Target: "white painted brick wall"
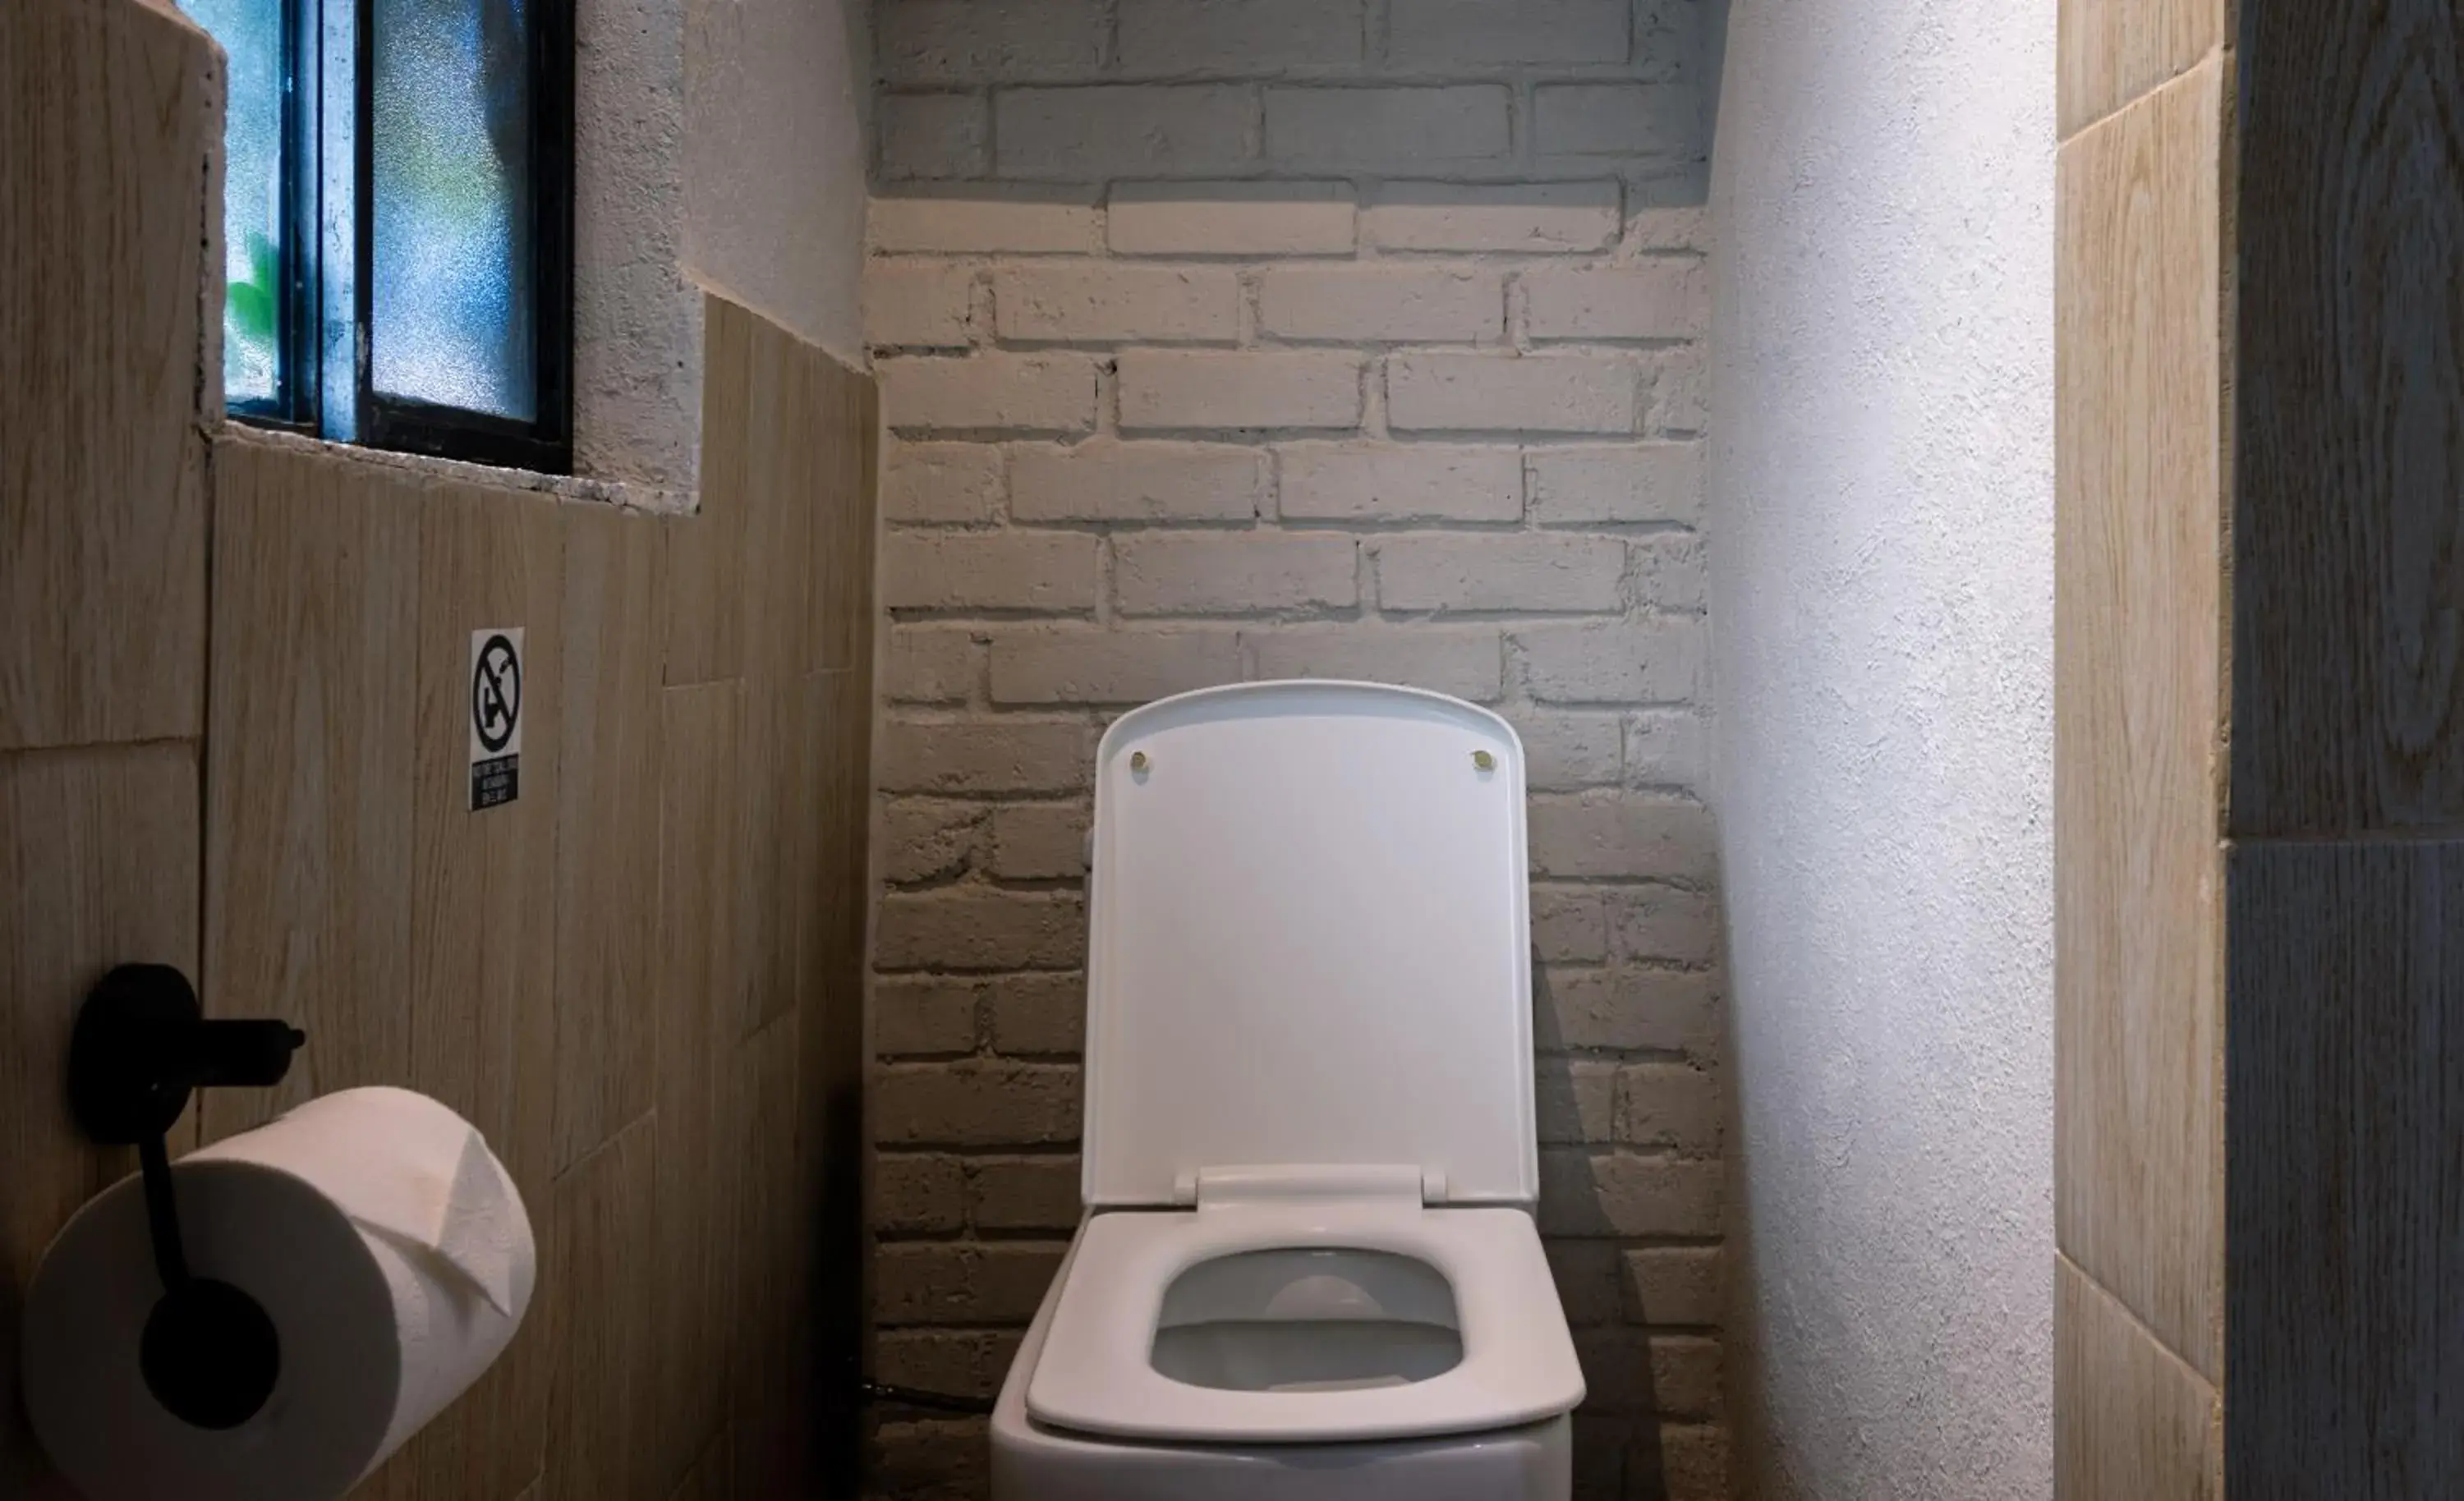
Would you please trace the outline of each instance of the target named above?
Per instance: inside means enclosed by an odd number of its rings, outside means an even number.
[[[1126,707],[1188,687],[1294,675],[1410,683],[1497,707],[1523,734],[1529,770],[1544,1232],[1597,1407],[1577,1420],[1579,1492],[1699,1500],[1726,1494],[1719,1406],[1725,1072],[1721,930],[1708,809],[1702,515],[1705,303],[1700,0],[878,0],[875,27],[884,91],[867,296],[885,404],[881,797],[884,881],[875,949],[877,1315],[884,1379],[991,1390],[1075,1223],[1089,786],[1095,737]],[[981,1493],[979,1425],[887,1425],[881,1450],[903,1483]]]

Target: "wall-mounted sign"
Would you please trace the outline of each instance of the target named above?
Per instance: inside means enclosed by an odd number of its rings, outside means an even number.
[[[477,811],[516,801],[519,794],[518,763],[522,738],[523,661],[524,628],[475,629],[471,636],[470,729],[471,810]]]

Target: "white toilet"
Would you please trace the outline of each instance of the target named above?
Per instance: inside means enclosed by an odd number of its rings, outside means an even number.
[[[1570,1415],[1585,1391],[1531,1214],[1537,1198],[1523,768],[1520,741],[1497,715],[1439,694],[1367,685],[1285,682],[1206,690],[1155,703],[1117,721],[1099,748],[1095,801],[1081,1229],[1004,1382],[992,1424],[992,1482],[1000,1501],[1547,1498],[1570,1493]]]

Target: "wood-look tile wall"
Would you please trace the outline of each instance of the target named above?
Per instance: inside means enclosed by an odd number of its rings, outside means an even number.
[[[210,1096],[182,1137],[229,1135],[319,1092],[381,1081],[428,1091],[477,1122],[521,1186],[541,1248],[539,1300],[503,1361],[358,1492],[441,1501],[803,1496],[854,1451],[844,1390],[861,1330],[860,1111],[875,426],[871,383],[739,306],[711,299],[700,512],[664,519],[539,494],[202,423],[201,246],[220,133],[218,54],[199,33],[143,0],[14,0],[0,11],[0,205],[35,248],[0,285],[0,1352],[14,1352],[19,1294],[57,1225],[130,1164],[77,1140],[60,1097],[67,1029],[87,985],[114,961],[165,959],[198,974],[209,1012],[294,1018],[311,1040],[281,1090]],[[519,799],[469,812],[466,732],[470,632],[490,625],[527,630]],[[0,1495],[60,1493],[16,1417],[14,1354],[0,1357]]]
[[[2233,78],[2219,0],[2065,0],[2061,10],[2063,139],[2057,156],[2057,1474],[2063,1501],[2182,1501],[2219,1493],[2211,1431],[2222,1376],[2226,1268],[2221,756],[2225,706],[2225,311],[2227,111]]]
[[[2464,1433],[2448,1409],[2464,1374],[2464,984],[2452,948],[2464,917],[2464,12],[2443,0],[2328,7],[2303,0],[2071,1],[2065,5],[2061,329],[2060,892],[2060,1488],[2064,1496],[2429,1500],[2464,1487]],[[2196,1444],[2202,1403],[2219,1415],[2221,1438]]]

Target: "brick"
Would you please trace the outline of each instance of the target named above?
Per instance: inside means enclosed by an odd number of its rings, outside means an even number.
[[[1532,518],[1543,526],[1664,522],[1693,525],[1700,520],[1705,484],[1703,447],[1699,443],[1643,443],[1607,446],[1531,448],[1525,457]]]
[[[1515,629],[1510,640],[1523,663],[1526,684],[1533,700],[1552,704],[1627,705],[1690,702],[1702,694],[1705,661],[1704,630],[1697,620],[1661,619],[1656,620],[1538,624]]]
[[[1522,513],[1522,477],[1520,460],[1509,448],[1451,446],[1301,443],[1277,448],[1279,514],[1286,519],[1393,522],[1441,520],[1503,523],[1518,520]]]
[[[1531,943],[1535,958],[1545,964],[1603,962],[1608,956],[1607,925],[1602,893],[1594,888],[1556,886],[1542,883],[1533,885],[1530,894]]]
[[[1701,792],[1707,782],[1707,729],[1701,715],[1684,710],[1655,710],[1629,715],[1625,722],[1625,780],[1628,786],[1674,788]]]
[[[1723,1167],[1718,1162],[1632,1155],[1627,1153],[1559,1147],[1539,1152],[1540,1185],[1539,1221],[1543,1234],[1650,1236],[1716,1235],[1721,1228]]]
[[[1639,1147],[1670,1149],[1693,1155],[1716,1155],[1724,1134],[1722,1115],[1723,1104],[1717,1080],[1705,1070],[1684,1063],[1647,1062],[1624,1065],[1616,1072],[1615,1140]]]
[[[1182,74],[1250,76],[1291,68],[1329,68],[1357,65],[1363,57],[1363,0],[1119,0],[1119,49],[1122,71],[1133,75]]]
[[[1124,616],[1242,614],[1263,611],[1351,606],[1357,602],[1357,541],[1345,535],[1250,531],[1235,533],[1149,533],[1114,538],[1114,604]]]
[[[989,1036],[995,1052],[1015,1056],[1075,1055],[1083,1050],[1087,978],[1081,973],[1065,973],[1007,975],[992,982],[984,1004]]]
[[[868,233],[875,251],[935,253],[1092,253],[1102,247],[1103,216],[1091,188],[1045,187],[1004,184],[1000,198],[976,199],[874,196],[868,207]]]
[[[1239,681],[1238,635],[1231,630],[1194,629],[1006,631],[993,637],[990,664],[991,696],[997,704],[1138,705],[1183,690]]]
[[[1081,803],[1059,804],[1009,804],[995,809],[991,817],[989,870],[994,879],[1005,881],[1074,880],[1087,874],[1086,843],[1090,811]]]
[[[1107,23],[1101,0],[1010,0],[989,6],[967,0],[885,0],[871,9],[880,80],[891,86],[1006,83],[1091,74],[1100,63]]]
[[[1510,149],[1507,88],[1493,83],[1432,87],[1269,87],[1265,94],[1265,147],[1269,161],[1308,170],[1344,165],[1464,163],[1505,160]]]
[[[1001,91],[996,105],[1000,175],[1084,181],[1121,176],[1208,173],[1241,166],[1251,160],[1250,138],[1254,93],[1244,85],[1132,85],[1050,89],[1024,88]]]
[[[1639,968],[1567,968],[1549,967],[1542,969],[1535,994],[1535,1042],[1542,1049],[1682,1052],[1697,1057],[1711,1057],[1720,1052],[1721,1009],[1715,979],[1706,972]]]
[[[1707,568],[1703,538],[1694,533],[1661,534],[1639,539],[1630,546],[1630,561],[1637,601],[1643,606],[1666,611],[1701,613],[1707,607]]]
[[[1094,425],[1096,402],[1096,363],[1088,356],[1056,352],[1026,355],[983,352],[963,358],[933,357],[886,359],[875,364],[887,424],[896,429],[1004,429],[1064,433],[1083,432]]]
[[[1616,1243],[1596,1240],[1554,1240],[1544,1243],[1544,1250],[1568,1324],[1580,1328],[1621,1322],[1623,1318],[1623,1275]]]
[[[1553,712],[1522,708],[1512,715],[1525,746],[1528,787],[1534,792],[1574,791],[1617,784],[1621,779],[1622,723],[1616,715]]]
[[[1387,362],[1388,421],[1397,430],[1580,433],[1625,433],[1635,430],[1639,417],[1640,367],[1629,356],[1564,354],[1519,356],[1416,352],[1393,355]]]
[[[1626,1476],[1636,1422],[1624,1416],[1590,1409],[1579,1409],[1573,1415],[1572,1501],[1624,1501],[1628,1494]],[[1657,1498],[1657,1469],[1650,1455],[1634,1455],[1637,1475],[1648,1478],[1636,1482],[1646,1493]]]
[[[884,1057],[956,1055],[974,1052],[979,1027],[980,986],[945,975],[879,976],[874,982],[873,1019],[876,1054]]]
[[[1081,1217],[1079,1159],[1068,1157],[979,1158],[968,1163],[968,1191],[971,1220],[979,1230],[1070,1230]]]
[[[1527,333],[1535,339],[1685,339],[1701,337],[1708,329],[1708,285],[1702,262],[1694,258],[1661,256],[1615,267],[1549,267],[1526,272],[1519,280],[1525,297]]]
[[[1646,879],[1708,880],[1717,862],[1708,811],[1696,802],[1620,792],[1593,792],[1576,794],[1545,794],[1532,797],[1528,824],[1534,874],[1564,879]]]
[[[874,1070],[873,1084],[876,1141],[886,1145],[1018,1146],[1074,1142],[1079,1128],[1080,1073],[1073,1065],[964,1059],[956,1061],[888,1064]]]
[[[1331,353],[1231,353],[1133,350],[1118,356],[1120,424],[1125,430],[1197,430],[1354,427],[1361,418],[1361,360],[1355,356]]]
[[[1071,968],[1083,964],[1086,939],[1084,900],[1074,892],[1003,890],[986,886],[957,886],[919,892],[891,892],[883,897],[875,934],[876,966],[886,970],[925,969],[962,971]]]
[[[1610,922],[1617,958],[1704,965],[1717,956],[1720,920],[1715,903],[1705,892],[1658,885],[1621,889],[1610,899]]]
[[[1636,1325],[1719,1326],[1724,1320],[1724,1249],[1712,1247],[1631,1248],[1620,1251],[1623,1319]]]
[[[887,180],[943,180],[981,176],[988,166],[989,117],[985,98],[978,93],[884,95],[877,101],[874,118],[881,175]]]
[[[1346,622],[1279,627],[1243,633],[1260,680],[1318,679],[1393,684],[1422,688],[1482,703],[1496,701],[1502,689],[1501,646],[1497,632],[1485,628],[1388,627],[1369,623]]]
[[[931,625],[896,625],[890,628],[885,652],[883,693],[888,703],[936,704],[963,702],[979,676],[974,641],[969,628]]]
[[[1232,342],[1239,335],[1240,287],[1231,270],[1045,263],[997,272],[993,284],[997,324],[1002,338],[1023,341]]]
[[[1699,157],[1705,146],[1701,97],[1691,86],[1673,84],[1616,83],[1567,83],[1539,85],[1534,96],[1533,148],[1541,156],[1584,155],[1690,161]]]
[[[1352,253],[1356,240],[1356,207],[1352,185],[1344,183],[1220,182],[1177,184],[1126,184],[1114,185],[1110,200],[1108,240],[1115,255],[1272,256]]]
[[[1563,613],[1613,611],[1620,607],[1625,554],[1621,542],[1609,538],[1518,533],[1499,536],[1453,535],[1392,537],[1375,544],[1379,604],[1390,610],[1450,612],[1485,610]]]
[[[966,1176],[960,1161],[953,1157],[882,1154],[874,1160],[872,1175],[872,1224],[884,1234],[954,1233],[964,1226],[967,1201]]]
[[[1093,610],[1099,586],[1100,541],[1080,533],[1006,531],[992,533],[893,533],[884,539],[880,571],[881,604],[892,610],[1077,612]]]
[[[1386,342],[1491,342],[1504,337],[1503,277],[1495,272],[1452,267],[1380,263],[1350,266],[1320,265],[1269,268],[1260,276],[1260,327],[1271,337],[1298,341]]]
[[[1446,69],[1489,63],[1623,63],[1627,58],[1630,27],[1628,0],[1392,0],[1388,24],[1390,60],[1398,66]]]
[[[1650,419],[1653,431],[1661,435],[1695,434],[1708,428],[1708,376],[1699,345],[1661,353],[1652,382]]]
[[[1090,728],[1081,723],[1006,718],[985,721],[918,720],[892,715],[885,726],[875,769],[880,788],[888,792],[1055,794],[1080,790],[1089,784],[1094,740]]]
[[[1639,187],[1629,206],[1625,234],[1627,244],[1638,251],[1680,251],[1705,252],[1712,247],[1708,210],[1694,194],[1671,202]]]
[[[975,273],[973,268],[937,261],[899,259],[881,262],[869,269],[863,282],[863,302],[868,343],[877,348],[963,348],[971,342],[971,301]]]
[[[1180,522],[1253,521],[1261,513],[1266,466],[1256,448],[1183,443],[1128,443],[1097,438],[1072,446],[1020,446],[1010,455],[1011,515],[1019,521]]]
[[[882,481],[882,510],[891,523],[984,524],[997,519],[1001,492],[1001,450],[983,444],[903,443],[892,441],[887,446]]]
[[[867,1444],[866,1478],[872,1493],[946,1501],[986,1495],[989,1489],[989,1447],[986,1418],[973,1418],[875,1423]]]
[[[1648,1333],[1640,1329],[1606,1328],[1578,1332],[1575,1341],[1587,1386],[1586,1409],[1654,1417],[1712,1418],[1722,1412],[1722,1353],[1717,1339],[1699,1335]]]
[[[1726,1429],[1706,1425],[1670,1425],[1660,1427],[1655,1447],[1666,1501],[1727,1501],[1734,1494],[1730,1475],[1730,1436]]]
[[[1023,1323],[1032,1318],[1063,1260],[1064,1247],[1027,1243],[958,1244],[909,1243],[881,1247],[873,1258],[873,1311],[881,1325]]]
[[[879,836],[885,880],[904,884],[954,879],[968,869],[985,825],[985,810],[979,804],[900,797],[891,799],[882,814]]]
[[[908,1328],[881,1332],[873,1342],[875,1378],[886,1383],[924,1390],[989,1398],[997,1393],[1023,1338],[1021,1331]]]
[[[1535,1068],[1535,1112],[1540,1143],[1605,1143],[1616,1140],[1617,1066],[1613,1062],[1554,1056],[1538,1059]]]
[[[1366,210],[1363,230],[1367,242],[1389,250],[1546,253],[1601,250],[1616,243],[1619,233],[1620,191],[1616,182],[1477,186],[1410,182],[1385,184]]]

